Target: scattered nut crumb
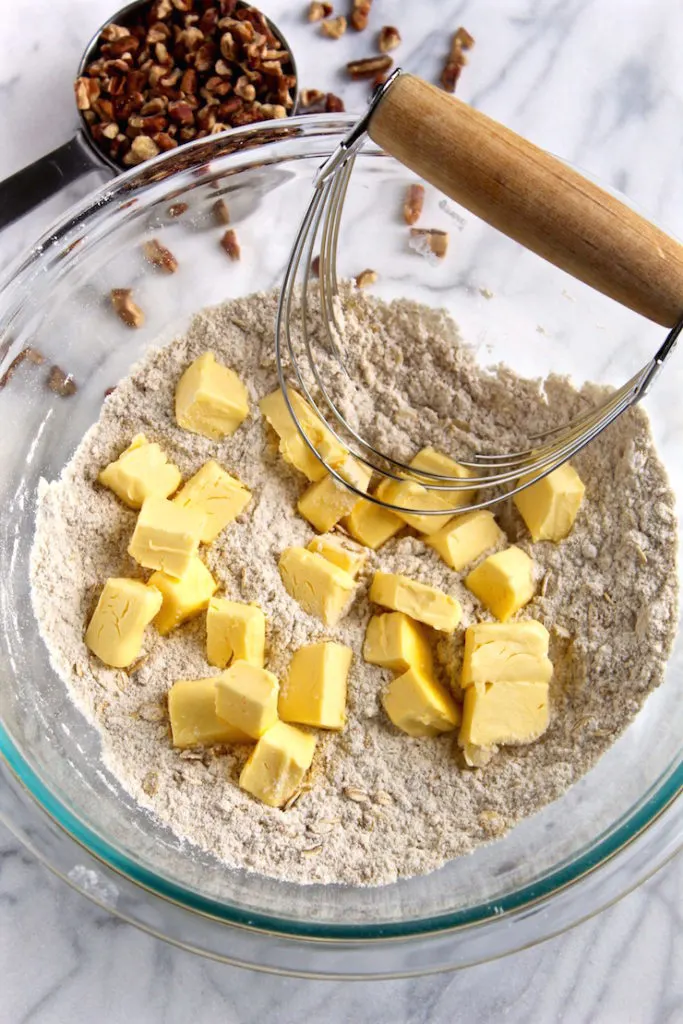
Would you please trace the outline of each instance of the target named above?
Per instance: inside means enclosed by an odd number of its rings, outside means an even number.
[[[319,278],[320,272],[320,256],[316,255],[311,262],[311,273],[317,278]]]
[[[450,51],[441,76],[441,85],[448,92],[453,93],[455,89],[463,68],[467,62],[465,52],[470,50],[474,46],[475,40],[465,28],[459,27],[453,35]]]
[[[326,94],[323,91],[315,89],[304,89],[300,95],[300,103],[303,108],[307,108],[313,106],[324,104]]]
[[[344,788],[343,792],[346,797],[352,801],[358,803],[365,803],[369,802],[368,794],[364,791],[356,787],[348,786]]]
[[[325,93],[320,90],[311,90],[304,91],[301,96],[301,102],[302,112],[308,114],[315,114],[325,112],[331,113],[344,112],[345,108],[341,98],[331,93]]]
[[[350,25],[357,31],[362,31],[366,29],[371,11],[372,4],[372,0],[353,0],[352,7],[352,11],[350,15]]]
[[[406,223],[411,226],[417,223],[423,210],[425,191],[424,185],[418,184],[412,184],[407,187],[404,201],[403,210],[404,219]]]
[[[239,260],[241,253],[240,247],[234,229],[230,229],[225,232],[220,241],[221,246],[227,254],[232,260]]]
[[[357,80],[368,78],[372,78],[379,74],[387,72],[393,65],[393,59],[387,55],[381,55],[351,61],[347,63],[346,70],[352,79]]]
[[[183,202],[179,202],[181,203],[176,203],[169,206],[167,212],[169,216],[173,218],[177,218],[181,216],[186,212],[188,208],[188,204]]]
[[[393,26],[383,26],[379,32],[378,41],[378,48],[381,53],[386,53],[395,49],[399,46],[402,40],[399,30]]]
[[[143,252],[146,259],[155,266],[167,273],[174,273],[178,267],[178,262],[170,250],[164,246],[156,239],[151,239],[143,244]]]
[[[322,2],[318,2],[318,0],[314,0],[309,4],[308,15],[308,22],[316,22],[320,21],[324,18],[328,18],[333,12],[333,5],[330,3]]]
[[[55,393],[62,397],[68,397],[73,395],[77,391],[77,386],[72,376],[66,374],[58,365],[53,365],[50,369],[47,381],[48,387]]]
[[[378,278],[377,272],[371,269],[366,269],[355,277],[355,283],[358,288],[364,288],[376,282]]]
[[[133,328],[137,328],[143,326],[145,317],[143,312],[132,299],[132,289],[117,288],[111,290],[110,296],[113,307],[120,319],[128,326]]]
[[[341,38],[345,33],[347,29],[347,19],[343,16],[326,20],[321,23],[321,34],[328,38],[336,40]]]
[[[444,258],[447,252],[449,237],[447,232],[439,229],[431,229],[411,228],[410,234],[412,238],[423,241],[429,251],[439,258]]]
[[[7,369],[0,378],[0,391],[9,383],[18,368],[24,361],[28,361],[35,365],[42,365],[45,360],[44,356],[36,349],[31,347],[26,347],[12,360]]]
[[[479,288],[479,293],[486,299],[491,299],[494,295],[493,291],[485,287]]]
[[[230,222],[230,216],[229,209],[226,202],[222,199],[217,199],[212,207],[215,220],[219,225],[228,225]]]

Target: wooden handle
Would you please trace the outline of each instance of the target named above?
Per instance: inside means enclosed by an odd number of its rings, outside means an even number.
[[[370,137],[382,148],[447,195],[502,232],[570,274],[653,321],[670,328],[683,316],[683,247],[637,213],[563,163],[478,111],[415,77],[406,74],[398,77],[373,114],[369,128]]]

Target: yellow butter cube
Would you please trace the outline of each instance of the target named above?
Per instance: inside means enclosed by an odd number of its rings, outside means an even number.
[[[546,731],[549,720],[549,687],[547,683],[523,681],[500,681],[473,685],[465,691],[461,728],[459,735],[459,744],[463,747],[471,745],[484,748],[499,744],[527,744],[537,739]]]
[[[355,582],[352,576],[323,557],[304,548],[293,547],[284,550],[280,556],[279,569],[286,590],[301,606],[306,612],[319,618],[327,625],[332,626],[336,625],[340,618],[355,590]]]
[[[368,623],[362,656],[367,662],[402,673],[413,668],[429,675],[433,668],[433,659],[431,647],[425,631],[421,625],[402,612],[393,612],[373,616]]]
[[[321,555],[353,577],[355,577],[365,563],[367,557],[365,552],[351,540],[339,534],[328,534],[314,537],[307,546],[308,550]]]
[[[382,507],[364,499],[359,499],[346,519],[345,524],[352,537],[367,547],[375,550],[405,527],[405,523],[396,514]]]
[[[548,657],[549,637],[547,629],[536,620],[507,623],[479,623],[466,629],[461,684],[463,688],[475,683],[506,681],[549,682],[554,669]]]
[[[458,571],[477,559],[488,550],[498,545],[506,537],[496,524],[493,514],[486,510],[476,510],[453,518],[447,525],[437,532],[426,538],[426,543],[435,549],[447,565]]]
[[[190,431],[218,441],[226,435],[232,435],[249,413],[247,390],[234,371],[217,362],[213,353],[209,351],[194,360],[181,376],[176,389],[175,400],[176,419],[179,426]]]
[[[416,470],[432,474],[459,479],[468,479],[477,476],[476,471],[459,463],[431,447],[425,447],[410,461],[410,466]],[[451,507],[457,507],[467,504],[474,496],[475,492],[471,490],[459,490],[455,489],[438,492],[446,503]],[[447,482],[434,480],[429,482],[441,484]]]
[[[157,589],[136,580],[124,578],[111,578],[106,581],[86,632],[85,641],[90,650],[106,664],[112,667],[124,668],[130,665],[139,655],[146,627],[158,612],[162,603],[162,595]]]
[[[370,600],[385,607],[401,612],[438,630],[450,633],[454,631],[461,619],[461,607],[458,601],[437,588],[418,582],[404,575],[376,572],[369,593]]]
[[[514,496],[514,502],[530,531],[534,542],[541,540],[561,541],[570,533],[585,492],[585,486],[576,472],[569,463],[565,463],[539,481],[530,485]],[[522,477],[518,483],[524,483],[533,477]]]
[[[464,581],[467,588],[503,623],[522,607],[528,603],[534,595],[535,585],[533,578],[533,563],[530,557],[518,547],[512,546],[505,550],[490,556],[468,575]]]
[[[436,492],[429,490],[417,482],[407,480],[403,481],[384,480],[376,490],[378,497],[395,507],[394,514],[403,522],[423,534],[430,535],[445,527],[452,518],[453,513],[422,515],[418,510],[438,510],[449,506],[449,502]],[[400,511],[402,507],[412,511]]]
[[[265,633],[266,621],[263,611],[254,605],[239,603],[223,598],[213,598],[209,603],[207,615],[207,659],[211,665],[223,668],[232,660],[245,661],[262,669],[265,658]]]
[[[240,787],[273,808],[283,806],[300,786],[312,762],[316,744],[316,737],[283,722],[277,722],[259,740],[241,772],[239,783]]]
[[[267,670],[244,661],[234,661],[232,665],[217,678],[215,699],[216,714],[256,740],[278,720],[278,705],[279,685],[276,676]]]
[[[345,710],[346,706],[347,679],[353,653],[349,647],[333,642],[323,642],[305,646],[296,651],[293,655],[287,679],[280,692],[278,707],[280,718],[285,721],[334,730],[342,729],[346,720]]]
[[[210,599],[217,589],[217,584],[209,571],[199,557],[193,557],[187,570],[179,580],[159,570],[151,575],[149,584],[156,587],[162,594],[163,601],[161,609],[154,620],[154,624],[160,634],[165,635],[184,622],[197,615],[208,607]]]
[[[185,748],[223,743],[251,743],[252,739],[238,728],[217,716],[215,708],[216,696],[216,677],[207,679],[189,680],[180,680],[173,684],[168,695],[168,703],[173,745],[179,748]]]
[[[414,737],[433,737],[441,733],[451,731],[459,724],[460,718],[459,708],[445,688],[417,669],[411,668],[403,674],[395,678],[389,686],[383,698],[383,703],[388,716],[396,727]]]
[[[311,485],[300,499],[297,506],[300,513],[318,530],[323,533],[329,530],[352,511],[358,500],[358,495],[341,484],[328,473],[323,479]],[[349,457],[342,466],[338,467],[338,473],[361,490],[367,490],[372,472],[365,466]]]
[[[138,434],[133,439],[130,445],[118,458],[103,469],[98,476],[99,482],[110,489],[129,507],[139,509],[147,497],[154,496],[166,498],[179,487],[182,479],[180,472],[175,465],[169,462],[167,457],[158,444],[148,442],[144,434]]]
[[[133,535],[127,551],[138,563],[147,568],[160,570],[178,579],[186,573],[197,552],[201,536],[205,528],[205,516],[203,512],[183,508],[168,499],[152,497],[145,499],[138,517]]]
[[[310,449],[302,437],[290,412],[281,389],[279,389],[259,401],[260,410],[280,439],[279,449],[284,459],[313,482],[321,480],[328,474],[326,468]],[[313,447],[331,464],[336,465],[343,462],[348,455],[348,451],[334,436],[307,401],[293,389],[289,388],[288,395],[297,418]]]
[[[228,474],[215,460],[209,460],[187,481],[173,500],[179,506],[202,512],[207,519],[200,538],[201,542],[208,544],[212,543],[225,526],[239,516],[250,500],[251,492],[236,479]]]

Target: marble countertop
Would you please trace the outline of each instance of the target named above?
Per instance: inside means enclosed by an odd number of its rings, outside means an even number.
[[[303,1020],[395,1022],[507,1021],[511,1024],[665,1024],[683,1019],[683,859],[678,859],[615,906],[564,935],[504,960],[457,973],[409,981],[337,984],[264,977],[206,961],[166,945],[107,915],[46,871],[0,827],[0,1024],[107,1022],[252,1021],[295,1022]],[[595,173],[603,181],[621,189],[671,231],[683,237],[683,65],[680,61],[683,7],[666,0],[448,0],[375,0],[372,25],[398,24],[405,41],[397,56],[404,67],[435,80],[442,64],[450,30],[463,23],[478,42],[459,86],[459,94],[541,145]],[[83,46],[112,8],[105,0],[8,0],[3,4],[4,44],[0,89],[5,137],[0,154],[0,179],[68,139],[76,123],[70,83]],[[327,88],[343,96],[349,110],[360,110],[368,90],[363,85],[346,83],[337,69],[352,56],[372,52],[372,37],[349,33],[339,44],[320,39],[305,19],[305,0],[263,0],[262,7],[278,21],[296,53],[303,87]],[[28,245],[72,202],[99,182],[95,173],[71,186],[2,234],[0,266]],[[41,26],[36,36],[25,28]]]

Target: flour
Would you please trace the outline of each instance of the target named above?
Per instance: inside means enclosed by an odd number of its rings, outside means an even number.
[[[484,770],[467,770],[453,735],[413,740],[390,725],[379,700],[391,674],[363,662],[360,651],[370,610],[366,592],[375,569],[406,574],[452,593],[462,604],[464,626],[487,617],[455,572],[408,530],[369,556],[351,612],[333,629],[305,614],[282,586],[276,563],[283,547],[308,543],[314,533],[294,507],[307,482],[279,457],[275,441],[257,409],[257,400],[278,386],[272,342],[276,297],[271,294],[247,297],[197,315],[187,336],[148,356],[105,402],[99,422],[86,435],[58,481],[42,486],[31,569],[34,607],[55,667],[81,710],[101,730],[103,762],[134,798],[177,833],[231,865],[302,883],[378,884],[429,871],[502,833],[558,796],[592,766],[635,716],[648,693],[661,682],[676,626],[676,522],[671,494],[642,410],[630,411],[573,462],[586,485],[586,497],[571,536],[561,544],[533,543],[510,500],[495,510],[507,537],[533,555],[539,581],[538,597],[520,614],[537,618],[549,628],[555,673],[551,689],[552,721],[546,736],[529,747],[502,749]],[[229,598],[260,603],[268,619],[267,667],[283,678],[294,649],[324,637],[348,644],[355,652],[349,679],[348,724],[341,734],[320,733],[308,791],[287,811],[268,808],[241,791],[236,784],[248,747],[179,753],[171,748],[164,698],[174,680],[215,674],[206,661],[203,616],[162,638],[147,630],[144,659],[130,672],[109,669],[87,652],[82,635],[102,585],[108,576],[147,577],[125,552],[137,516],[97,483],[97,473],[141,432],[159,442],[187,479],[211,456],[250,487],[253,500],[203,555]],[[603,394],[593,385],[576,392],[565,380],[525,381],[506,368],[490,375],[479,368],[446,314],[406,302],[385,305],[356,293],[346,296],[344,338],[348,368],[358,387],[336,376],[343,412],[382,449],[405,458],[427,443],[456,456],[473,448],[470,421],[490,450],[512,449],[529,434],[566,420]],[[239,373],[249,392],[251,415],[230,439],[216,443],[179,429],[173,420],[173,389],[186,364],[207,349]],[[443,682],[457,678],[463,637],[460,629],[452,638],[432,633]],[[334,366],[322,359],[324,371],[335,377]]]

